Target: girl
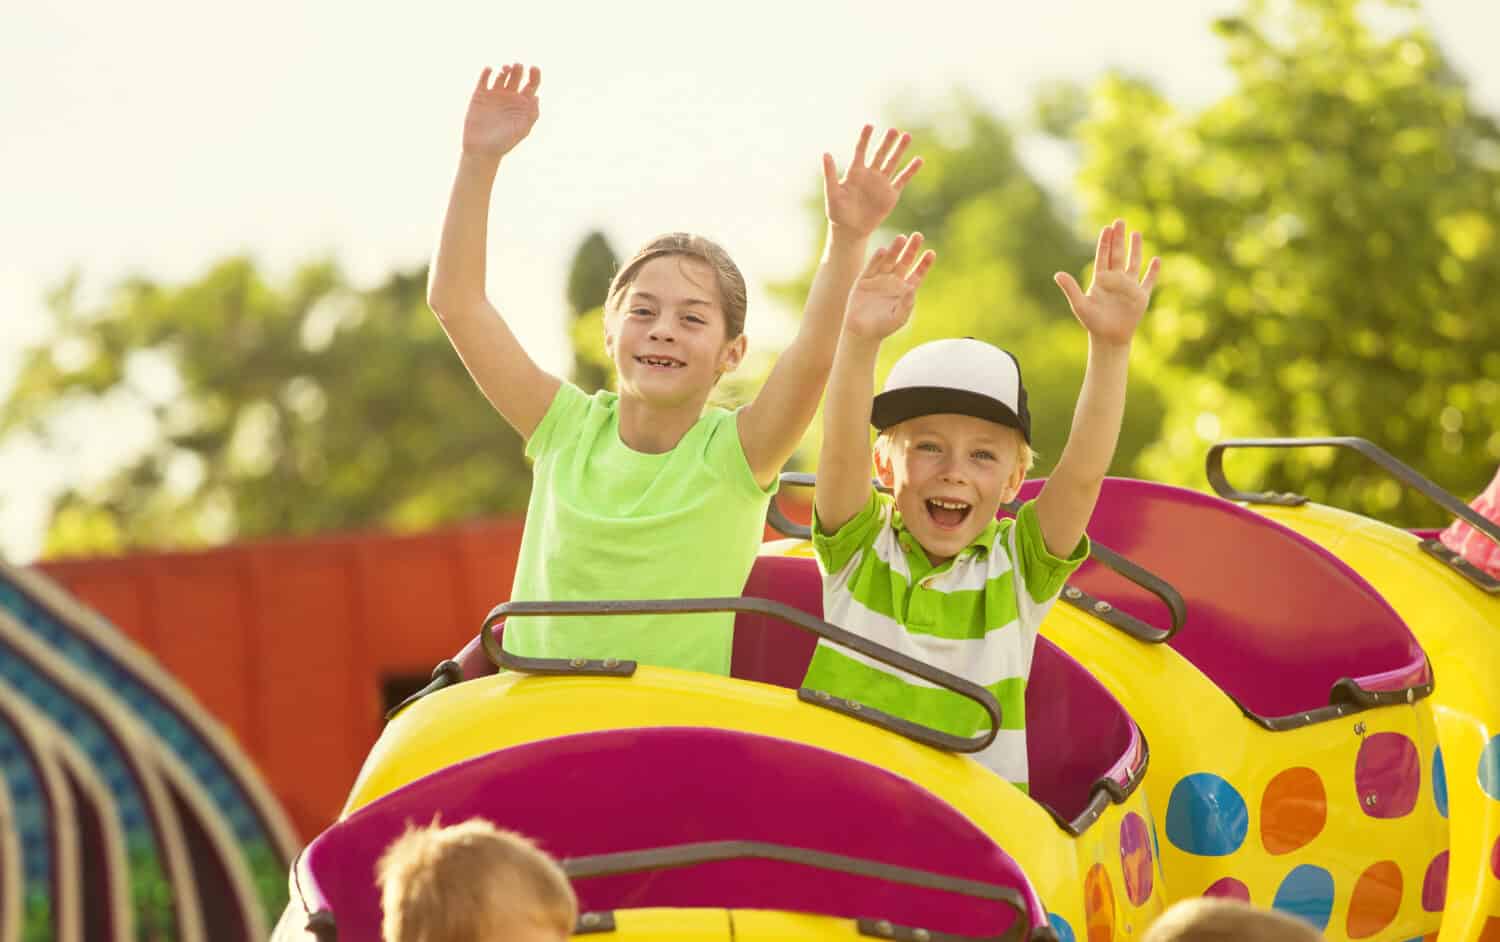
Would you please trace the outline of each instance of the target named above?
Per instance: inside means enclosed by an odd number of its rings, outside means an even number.
[[[485,294],[486,227],[492,186],[501,159],[526,137],[537,119],[540,71],[517,64],[482,72],[467,111],[460,162],[430,279],[428,300],[471,375],[494,407],[526,440],[535,476],[511,598],[521,600],[702,597],[738,595],[761,540],[763,518],[778,475],[813,417],[829,371],[849,290],[863,264],[867,243],[921,164],[918,158],[896,173],[910,136],[889,130],[867,165],[871,127],[864,127],[848,171],[840,180],[831,155],[823,154],[828,235],[799,331],[751,404],[732,412],[704,407],[717,380],[739,364],[745,353],[745,281],[725,251],[705,238],[679,233],[656,238],[623,266],[611,285],[605,310],[605,343],[617,369],[619,393],[603,391],[591,396],[543,370],[530,358]],[[708,615],[524,618],[507,625],[503,643],[514,654],[537,657],[615,657],[727,675],[732,645],[732,615]]]

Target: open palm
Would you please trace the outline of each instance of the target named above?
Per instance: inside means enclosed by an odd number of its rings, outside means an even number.
[[[464,153],[498,158],[507,153],[527,136],[539,116],[539,103],[536,93],[541,77],[538,67],[531,67],[529,77],[523,87],[522,82],[525,70],[520,62],[502,67],[491,88],[490,81],[492,70],[486,67],[482,72],[471,99],[465,119],[463,135]]]
[[[864,237],[874,232],[892,211],[904,187],[922,165],[922,158],[914,158],[898,175],[897,167],[910,141],[910,135],[889,129],[872,159],[866,164],[866,153],[873,129],[868,124],[861,131],[852,161],[842,179],[838,177],[834,158],[825,152],[823,159],[825,182],[825,206],[830,224]]]
[[[918,256],[924,238],[919,232],[910,237],[898,236],[889,246],[879,249],[874,253],[851,291],[845,318],[845,329],[857,335],[882,340],[902,327],[909,318],[914,305],[916,291],[936,258],[931,250]]]
[[[1141,278],[1143,247],[1141,232],[1135,232],[1130,236],[1128,254],[1126,248],[1126,228],[1123,220],[1117,220],[1102,231],[1098,242],[1092,283],[1085,294],[1071,275],[1059,271],[1053,278],[1064,294],[1075,316],[1094,339],[1113,344],[1129,343],[1148,305],[1160,268],[1160,258],[1153,258]]]

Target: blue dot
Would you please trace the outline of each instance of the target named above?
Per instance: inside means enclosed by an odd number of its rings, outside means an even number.
[[[1302,919],[1321,931],[1327,927],[1332,911],[1334,892],[1334,879],[1326,869],[1309,864],[1295,867],[1279,885],[1272,904],[1273,908]]]
[[[1056,933],[1060,942],[1074,942],[1075,935],[1071,927],[1064,918],[1057,914],[1048,912],[1048,918],[1049,922]]]
[[[1478,775],[1480,787],[1486,795],[1495,800],[1500,801],[1500,735],[1491,738],[1482,751],[1479,763]]]
[[[1434,800],[1439,814],[1445,819],[1448,815],[1448,800],[1445,769],[1442,758],[1441,748],[1437,747],[1434,752],[1431,777],[1433,782]]]
[[[1200,856],[1226,856],[1238,850],[1245,840],[1248,829],[1248,811],[1244,800],[1228,781],[1211,773],[1195,773],[1180,780],[1174,787],[1169,800],[1166,827],[1169,841],[1183,851]]]

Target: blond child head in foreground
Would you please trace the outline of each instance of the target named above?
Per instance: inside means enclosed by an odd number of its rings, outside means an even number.
[[[498,828],[481,818],[450,826],[411,827],[388,847],[376,867],[383,912],[382,936],[385,942],[555,942],[569,938],[576,922],[577,902],[567,878],[555,862],[524,837]]]
[[[1240,901],[1215,898],[1198,898],[1179,902],[1171,907],[1151,925],[1142,942],[1323,942],[1324,936],[1304,921],[1278,911],[1261,909]]]

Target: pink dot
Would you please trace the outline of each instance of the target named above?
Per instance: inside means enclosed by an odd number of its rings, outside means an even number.
[[[1500,838],[1497,839],[1492,850],[1491,859],[1491,863],[1492,871],[1497,879],[1500,879]]]
[[[1215,897],[1239,900],[1245,902],[1250,902],[1250,893],[1246,884],[1232,877],[1224,877],[1217,881],[1205,890],[1202,895],[1206,897]]]
[[[1370,817],[1384,819],[1404,817],[1413,810],[1420,787],[1420,764],[1415,744],[1404,735],[1392,732],[1383,732],[1368,736],[1361,745],[1356,759],[1355,782],[1361,811]]]
[[[1434,858],[1427,868],[1423,883],[1421,900],[1423,909],[1429,912],[1442,912],[1445,898],[1449,867],[1449,851],[1443,851]]]

